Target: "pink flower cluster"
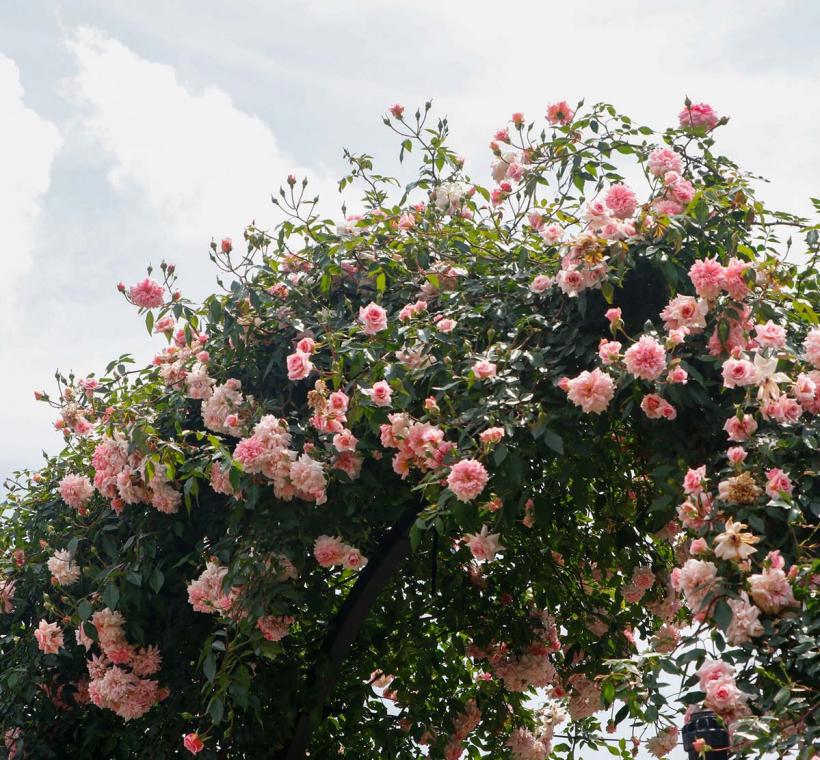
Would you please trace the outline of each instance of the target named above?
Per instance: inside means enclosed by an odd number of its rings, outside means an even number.
[[[621,592],[625,601],[631,604],[639,602],[648,590],[651,589],[655,582],[655,576],[650,567],[644,566],[638,566],[633,569],[632,576],[630,582],[621,588]]]
[[[473,730],[479,725],[482,716],[475,700],[471,700],[465,705],[465,709],[457,715],[453,722],[453,730],[449,740],[445,748],[444,756],[445,760],[458,760],[462,754],[462,744]]]
[[[516,728],[512,732],[506,743],[514,760],[543,760],[548,757],[551,751],[551,739],[545,735],[537,736],[532,732],[525,728]]]
[[[447,455],[453,450],[454,445],[444,440],[444,434],[441,429],[428,423],[415,421],[407,413],[396,413],[388,415],[389,422],[380,426],[380,438],[382,446],[399,450],[393,457],[393,470],[404,478],[415,468],[423,472],[443,467]]]
[[[95,470],[94,485],[103,496],[111,500],[111,507],[120,512],[125,504],[149,503],[158,511],[168,514],[176,512],[181,501],[181,494],[172,485],[167,477],[165,465],[156,464],[151,479],[146,481],[145,463],[137,450],[129,454],[127,440],[120,434],[115,434],[113,438],[105,437],[95,448],[92,459],[92,464]]]
[[[87,688],[91,702],[98,707],[111,710],[127,721],[141,717],[160,701],[168,697],[168,690],[159,686],[158,681],[146,677],[158,672],[161,666],[161,655],[155,646],[137,649],[127,643],[123,627],[125,622],[121,614],[107,608],[93,613],[91,621],[97,631],[102,656],[92,655],[87,664],[90,680]],[[77,630],[77,639],[88,651],[93,643],[81,628]]]
[[[296,619],[291,616],[265,616],[257,620],[256,626],[266,640],[276,642],[287,636],[291,626]]]
[[[575,673],[567,680],[571,689],[568,705],[568,710],[571,718],[575,721],[588,717],[603,709],[603,704],[601,698],[601,687],[599,683],[580,673]]]
[[[331,567],[340,565],[349,570],[359,570],[367,563],[367,558],[363,556],[358,549],[345,543],[341,538],[322,535],[315,540],[313,554],[319,565],[323,567]]]
[[[234,586],[227,589],[224,588],[224,582],[228,572],[228,568],[223,566],[215,559],[206,561],[206,568],[197,579],[188,584],[187,590],[189,602],[195,611],[207,614],[218,614],[228,615],[233,612],[233,607],[241,592],[241,587]]]
[[[664,758],[675,749],[678,742],[679,731],[677,727],[669,726],[653,737],[646,742],[646,747],[648,752],[658,758]]]
[[[255,425],[252,436],[240,440],[234,451],[234,460],[239,463],[245,472],[261,474],[273,483],[274,491],[277,498],[289,501],[295,497],[321,504],[326,501],[326,491],[327,483],[322,463],[305,453],[299,456],[296,451],[290,449],[291,437],[285,421],[272,415],[266,415]]]
[[[749,697],[736,686],[734,668],[729,664],[719,660],[707,660],[697,672],[700,687],[706,694],[703,706],[713,710],[725,721],[730,724],[736,720],[749,714],[749,710],[747,704]]]

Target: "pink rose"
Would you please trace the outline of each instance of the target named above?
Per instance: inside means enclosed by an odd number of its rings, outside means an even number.
[[[553,284],[553,280],[551,277],[544,275],[537,275],[533,280],[529,287],[532,292],[540,294],[546,290]]]
[[[464,459],[453,465],[447,479],[447,485],[459,501],[465,502],[472,501],[483,491],[489,479],[489,474],[483,465],[475,459]]]
[[[743,359],[739,359],[729,358],[723,365],[723,373],[724,387],[729,388],[734,388],[749,385],[755,383],[757,379],[757,368],[753,362]]]
[[[568,395],[568,399],[586,413],[594,413],[599,414],[606,410],[614,395],[614,382],[608,374],[596,368],[592,372],[584,371],[577,377],[566,381],[566,388]]]
[[[199,733],[188,733],[183,738],[183,747],[192,754],[197,754],[203,750],[205,746],[204,742],[198,734]]]
[[[755,329],[756,341],[760,346],[779,348],[785,346],[786,336],[785,329],[769,320],[765,325],[757,325]]]
[[[355,451],[358,440],[351,431],[346,429],[341,432],[334,435],[333,444],[337,451],[342,452],[348,451],[352,452]]]
[[[673,171],[679,173],[682,169],[682,162],[680,156],[673,150],[667,147],[654,149],[649,157],[648,162],[650,173],[657,177],[662,177],[668,172]]]
[[[706,258],[708,259],[698,260],[690,267],[689,276],[699,296],[708,299],[715,299],[720,292],[724,284],[725,274],[725,268],[715,259]]]
[[[372,302],[368,306],[360,308],[359,315],[359,321],[364,325],[364,332],[368,335],[373,335],[387,328],[387,312],[380,306]]]
[[[340,538],[323,535],[317,538],[314,544],[314,556],[321,567],[329,567],[343,563],[349,552],[349,549]]]
[[[310,359],[310,355],[297,349],[297,351],[287,357],[286,362],[288,373],[288,379],[295,381],[306,378],[314,369],[313,365]]]
[[[402,119],[403,115],[405,109],[403,105],[396,103],[389,108],[389,112],[397,119]]]
[[[566,101],[559,101],[548,106],[546,117],[551,125],[567,125],[571,123],[575,112],[571,109]]]
[[[724,428],[730,440],[737,442],[745,442],[755,433],[758,427],[757,423],[751,415],[746,414],[741,421],[735,416],[728,418],[724,425]]]
[[[704,103],[687,105],[679,114],[679,120],[681,127],[705,127],[708,129],[712,129],[718,124],[719,118],[711,105]]]
[[[147,278],[131,287],[129,294],[132,302],[140,308],[156,308],[163,305],[164,299],[164,290],[161,284]]]
[[[727,457],[731,463],[736,465],[744,462],[747,457],[747,452],[743,448],[738,446],[739,447],[730,447],[727,451]]]
[[[309,355],[313,353],[315,346],[315,341],[309,337],[305,337],[300,340],[297,344],[297,350]]]
[[[616,184],[611,186],[606,194],[605,199],[606,206],[610,209],[613,214],[620,219],[625,219],[633,215],[637,207],[637,201],[634,192],[627,186],[623,184]]]
[[[375,383],[370,390],[363,390],[363,393],[369,397],[375,406],[385,407],[390,405],[392,397],[392,390],[390,386],[386,381],[382,380]]]
[[[479,360],[473,365],[472,370],[475,376],[479,379],[488,379],[496,376],[497,369],[495,364],[485,360]]]
[[[491,427],[481,432],[479,437],[482,443],[497,443],[504,437],[505,433],[504,429],[500,427]]]
[[[654,380],[662,373],[666,366],[666,354],[664,348],[653,338],[649,336],[642,336],[637,343],[633,344],[624,354],[624,361],[627,371],[634,376],[650,380]]]

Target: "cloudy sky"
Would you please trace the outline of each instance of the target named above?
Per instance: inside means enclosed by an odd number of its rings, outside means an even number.
[[[761,195],[775,205],[808,215],[808,195],[817,195],[820,50],[813,35],[820,21],[820,4],[811,0],[694,0],[660,3],[643,0],[554,2],[425,0],[203,1],[112,3],[101,0],[30,0],[0,6],[0,248],[5,286],[0,297],[0,422],[6,433],[0,443],[0,478],[17,467],[37,465],[40,450],[55,451],[60,446],[49,410],[32,399],[33,388],[50,388],[54,370],[99,371],[112,356],[127,351],[145,359],[153,350],[143,326],[115,291],[116,281],[135,282],[148,262],[175,262],[185,292],[201,296],[212,284],[206,249],[212,237],[239,236],[247,221],[275,222],[268,197],[287,173],[308,174],[315,187],[326,190],[328,209],[339,208],[332,182],[342,173],[341,147],[369,151],[386,162],[394,162],[396,147],[378,117],[396,100],[413,106],[433,97],[437,111],[450,116],[455,142],[477,173],[487,160],[487,137],[517,109],[534,118],[553,100],[608,100],[640,122],[662,127],[672,123],[685,95],[711,103],[732,121],[721,132],[722,147],[740,163],[770,178]]]

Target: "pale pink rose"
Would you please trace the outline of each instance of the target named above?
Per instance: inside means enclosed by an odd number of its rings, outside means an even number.
[[[778,468],[773,468],[766,471],[768,481],[765,488],[767,494],[773,499],[779,498],[784,494],[790,495],[793,491],[793,485],[787,473]]]
[[[581,407],[585,413],[594,413],[599,414],[606,410],[614,395],[614,381],[610,375],[596,368],[592,372],[584,371],[577,377],[566,382],[568,398],[575,405]]]
[[[132,302],[140,308],[156,308],[162,306],[164,299],[164,290],[161,284],[147,278],[130,287],[129,294]]]
[[[667,382],[671,384],[687,384],[688,380],[688,373],[679,364],[668,371],[667,376]]]
[[[652,645],[654,650],[662,654],[673,652],[678,646],[680,642],[680,633],[676,626],[666,623],[665,622],[652,638]]]
[[[56,654],[64,645],[63,631],[58,624],[46,622],[46,620],[41,619],[37,628],[34,633],[40,651],[46,654]]]
[[[553,280],[551,277],[544,275],[537,275],[533,280],[529,287],[530,290],[535,293],[542,293],[548,289],[553,284]]]
[[[359,315],[359,320],[364,327],[364,332],[368,335],[373,335],[387,328],[387,312],[380,306],[372,302],[368,306],[360,308]]]
[[[341,432],[334,435],[333,444],[337,451],[341,452],[350,451],[350,452],[355,451],[358,440],[351,431],[345,429]]]
[[[723,286],[725,278],[725,269],[716,259],[709,258],[701,260],[698,260],[690,267],[689,276],[699,296],[706,299],[713,299],[718,296]]]
[[[548,105],[546,117],[551,125],[567,125],[571,123],[575,112],[573,111],[565,100]]]
[[[686,494],[695,495],[702,493],[707,482],[706,470],[706,466],[703,465],[695,469],[689,468],[684,477],[683,484],[683,489]]]
[[[634,376],[650,380],[657,379],[666,367],[666,355],[664,347],[650,336],[642,336],[637,343],[633,344],[624,354],[624,361],[627,371]]]
[[[745,704],[747,697],[738,688],[733,677],[725,677],[709,681],[706,685],[706,698],[703,704],[719,714],[732,714]]]
[[[815,368],[820,369],[820,327],[815,327],[808,333],[803,345],[807,361],[812,364]]]
[[[699,680],[699,686],[702,691],[706,691],[708,684],[727,678],[733,678],[735,673],[734,667],[727,663],[720,660],[707,659],[701,667],[695,674]]]
[[[479,360],[473,365],[472,370],[476,378],[481,379],[488,379],[496,376],[497,368],[495,364],[485,360]]]
[[[706,325],[705,318],[708,312],[708,304],[705,300],[683,295],[678,295],[670,301],[660,314],[668,331],[684,327],[693,332],[702,330]]]
[[[504,437],[505,433],[504,429],[501,427],[491,427],[481,432],[479,437],[482,443],[497,443]]]
[[[717,569],[713,563],[695,559],[689,559],[682,566],[679,573],[673,576],[673,582],[677,582],[678,590],[682,592],[685,597],[687,605],[696,617],[704,612],[702,608],[707,595],[716,587]]]
[[[315,342],[312,338],[308,337],[304,337],[298,342],[296,347],[298,351],[309,355],[313,353],[315,346]]]
[[[705,538],[700,537],[693,540],[690,545],[689,551],[692,556],[696,556],[709,553],[709,548]]]
[[[328,399],[328,410],[336,415],[343,415],[347,412],[349,404],[349,397],[342,391],[336,391],[331,393]]]
[[[642,399],[640,407],[649,419],[664,419],[673,420],[677,417],[677,412],[674,406],[657,394],[648,394]]]
[[[431,396],[425,399],[424,405],[424,409],[428,411],[435,412],[439,411],[439,407],[438,407],[436,399]]]
[[[646,747],[648,752],[658,758],[665,758],[668,754],[674,750],[678,742],[678,738],[679,730],[673,726],[669,726],[653,737],[646,741]]]
[[[345,556],[342,563],[345,569],[356,570],[360,569],[367,564],[367,560],[358,549],[351,547],[346,547],[347,549]]]
[[[514,161],[507,166],[506,177],[515,182],[519,182],[523,178],[525,171],[522,165]]]
[[[453,465],[447,478],[447,485],[459,501],[465,502],[472,501],[483,491],[489,479],[489,475],[485,467],[478,461],[474,459],[464,459]]]
[[[608,366],[618,361],[622,344],[617,341],[610,341],[605,339],[601,339],[598,350],[598,355],[604,365]]]
[[[682,161],[679,155],[673,149],[666,147],[654,149],[649,156],[648,162],[650,173],[657,177],[662,177],[667,173],[671,171],[680,173],[682,169]]]
[[[724,276],[723,289],[735,300],[739,301],[746,297],[749,293],[749,287],[744,277],[744,273],[751,267],[750,263],[733,257],[726,266]]]
[[[318,504],[326,502],[326,480],[322,463],[310,457],[307,453],[303,453],[297,460],[292,463],[290,470],[290,478],[297,491],[297,495],[301,498],[314,501]]]
[[[314,556],[321,567],[329,567],[343,563],[348,553],[349,548],[340,538],[323,535],[316,539],[313,550]]]
[[[574,296],[586,288],[588,284],[583,272],[571,268],[570,270],[562,270],[558,273],[556,281],[560,289],[567,295]]]
[[[550,225],[540,231],[540,234],[545,243],[549,245],[555,245],[561,241],[563,237],[563,230],[556,225]]]
[[[683,108],[679,114],[680,127],[705,127],[708,129],[712,129],[718,124],[719,118],[711,105],[704,103],[693,104]]]
[[[609,223],[610,219],[609,209],[604,201],[598,199],[594,199],[585,205],[583,215],[585,220],[594,228],[599,228]]]
[[[730,440],[737,442],[745,442],[755,433],[758,427],[757,423],[751,415],[745,414],[741,420],[734,416],[727,419],[724,425],[724,428]]]
[[[745,359],[741,359],[729,358],[723,365],[722,376],[723,374],[723,387],[730,388],[742,387],[756,383],[758,375],[757,368],[753,362]]]
[[[436,326],[439,332],[445,333],[450,333],[455,328],[457,324],[456,320],[448,318],[444,318],[436,321]]]
[[[818,385],[812,378],[810,374],[800,373],[797,378],[794,385],[794,394],[797,401],[803,406],[804,410],[808,411],[813,408],[816,395],[818,391]]]
[[[74,561],[71,553],[66,549],[56,551],[54,555],[47,561],[47,566],[57,584],[64,586],[73,585],[80,577],[80,569]]]
[[[205,746],[203,741],[197,733],[189,733],[183,736],[183,747],[192,754],[197,754],[203,750]]]
[[[314,368],[310,358],[310,355],[298,350],[286,357],[286,362],[288,373],[288,379],[295,381],[303,379],[309,376]]]
[[[506,548],[499,543],[499,534],[489,534],[488,529],[486,525],[482,525],[481,532],[474,534],[465,534],[463,539],[475,559],[479,561],[493,561],[498,553]]]
[[[624,184],[615,184],[610,187],[606,194],[605,199],[606,206],[610,209],[613,214],[620,219],[625,219],[633,215],[637,207],[637,200],[632,189]]]
[[[749,576],[748,580],[751,596],[754,602],[764,613],[772,615],[778,614],[783,608],[792,606],[796,604],[788,578],[782,569],[774,566],[764,569],[762,573]]]
[[[670,330],[667,336],[667,346],[672,348],[682,344],[689,333],[689,329],[684,327]]]
[[[7,579],[3,580],[0,580],[0,613],[8,614],[14,611],[15,607],[13,600],[16,586],[16,581],[11,579]]]
[[[727,630],[727,640],[730,645],[739,646],[749,642],[753,638],[761,636],[764,632],[763,626],[759,621],[760,610],[751,604],[745,591],[740,593],[740,598],[726,601],[732,612],[732,618]]]
[[[658,214],[666,216],[674,216],[680,214],[683,210],[683,205],[675,199],[667,197],[663,197],[657,198],[652,202],[652,209]]]
[[[400,311],[398,317],[399,321],[406,322],[427,310],[427,302],[423,300],[418,300],[417,302],[405,304]]]
[[[761,346],[779,348],[785,346],[786,336],[785,329],[769,320],[765,325],[757,325],[755,328],[756,342]]]
[[[94,487],[88,477],[75,474],[67,474],[60,482],[58,488],[61,497],[66,504],[76,510],[82,512],[89,502],[94,492]]]
[[[370,390],[363,389],[362,393],[368,396],[375,406],[386,407],[391,404],[392,396],[392,390],[390,386],[385,380],[375,382]]]
[[[647,566],[638,566],[633,569],[631,582],[638,588],[645,592],[651,589],[655,582],[656,577],[651,568]]]
[[[664,177],[664,181],[667,187],[668,198],[684,206],[688,204],[694,197],[695,193],[695,188],[689,181],[682,177],[678,176],[669,176],[675,174],[671,172]]]
[[[747,457],[747,452],[741,447],[730,447],[727,451],[727,457],[732,464],[738,465],[745,461]]]
[[[534,230],[538,231],[542,228],[544,224],[545,218],[542,214],[537,211],[533,211],[528,214],[528,221],[530,225]]]
[[[616,307],[608,309],[605,313],[605,317],[610,323],[610,327],[615,328],[622,320],[622,310]]]

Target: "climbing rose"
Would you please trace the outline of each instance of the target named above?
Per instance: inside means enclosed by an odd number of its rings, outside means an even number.
[[[668,172],[672,171],[680,173],[682,166],[682,161],[679,155],[671,149],[667,147],[654,149],[649,157],[648,162],[650,172],[657,177],[662,177]]]
[[[550,124],[555,125],[567,125],[571,123],[575,112],[571,109],[566,101],[561,101],[549,105],[547,111],[546,117]]]
[[[606,410],[614,395],[614,382],[610,375],[596,368],[592,372],[584,371],[577,377],[567,381],[568,399],[574,404],[581,407],[584,412],[599,414]]]
[[[59,482],[59,491],[61,498],[65,501],[67,505],[78,511],[83,511],[93,495],[94,489],[93,485],[88,477],[75,474],[68,474]]]
[[[669,754],[677,745],[678,737],[678,728],[671,726],[665,729],[655,736],[647,741],[646,746],[648,751],[657,758],[662,758]]]
[[[724,387],[731,389],[748,385],[755,383],[758,375],[757,368],[754,363],[745,359],[741,359],[729,358],[724,362],[722,371]]]
[[[134,304],[141,308],[154,308],[162,306],[164,291],[162,286],[154,281],[147,278],[130,288],[130,297]]]
[[[642,399],[640,407],[649,419],[662,419],[674,420],[677,416],[677,410],[667,401],[657,394],[648,394]]]
[[[479,436],[482,443],[498,443],[504,436],[505,432],[502,427],[491,427],[481,432]]]
[[[757,551],[753,545],[759,542],[760,538],[744,531],[747,526],[743,522],[734,522],[730,516],[726,519],[724,532],[716,536],[714,550],[715,556],[722,559],[742,561],[746,560]]]
[[[478,461],[474,459],[464,459],[453,465],[447,479],[448,486],[458,500],[465,502],[471,501],[481,493],[488,482],[489,476],[484,466]]]
[[[387,382],[382,380],[375,383],[371,389],[362,391],[365,395],[369,397],[373,404],[380,407],[385,407],[390,405],[392,397],[392,390],[390,386]]]
[[[725,275],[724,267],[715,259],[711,258],[706,258],[695,262],[689,269],[689,276],[699,296],[706,299],[713,299],[718,296],[724,283]]]
[[[342,564],[347,553],[347,547],[340,538],[323,535],[317,538],[314,544],[314,556],[319,564],[324,567],[330,567],[334,565]]]
[[[298,350],[294,353],[289,355],[286,360],[288,375],[288,379],[294,381],[306,378],[313,370],[313,365],[310,359],[310,355]]]
[[[497,370],[496,365],[486,360],[479,360],[473,365],[472,370],[475,376],[479,379],[486,379],[495,377]]]
[[[728,599],[727,603],[732,612],[732,618],[727,630],[727,641],[734,646],[740,646],[749,642],[752,638],[760,636],[765,632],[759,618],[760,610],[750,603],[747,593],[745,591],[740,594],[740,599]]]
[[[71,553],[64,549],[58,551],[47,561],[47,566],[55,581],[62,586],[67,586],[76,582],[80,576],[80,569],[73,560]]]
[[[763,570],[760,574],[751,575],[748,579],[751,597],[757,606],[764,612],[768,614],[777,614],[784,608],[795,604],[792,588],[782,568],[772,566]]]
[[[768,480],[765,489],[770,498],[775,499],[780,497],[784,494],[791,494],[793,490],[793,485],[787,473],[783,472],[780,468],[771,468],[765,472]]]
[[[34,633],[39,649],[46,654],[55,654],[62,648],[64,643],[63,632],[59,625],[55,623],[49,623],[41,619],[37,628]]]
[[[685,107],[679,114],[679,120],[681,127],[706,127],[710,130],[717,125],[719,118],[711,105],[704,103],[698,103]]]
[[[653,380],[660,376],[666,366],[666,354],[664,348],[652,336],[642,336],[637,343],[633,344],[624,354],[624,363],[629,374],[649,380]]]
[[[770,319],[765,324],[755,326],[755,340],[760,346],[779,348],[785,346],[786,337],[786,333],[784,328],[773,323]]]
[[[482,525],[481,532],[473,534],[465,534],[464,541],[475,559],[479,561],[490,561],[494,560],[497,553],[506,549],[499,541],[499,534],[489,534],[488,529],[486,525]]]
[[[804,343],[804,349],[806,358],[815,368],[820,369],[820,328],[813,328],[808,334]]]
[[[372,302],[367,307],[360,307],[359,314],[359,320],[364,327],[364,332],[368,335],[373,335],[387,328],[387,314],[384,308]]]
[[[633,215],[637,206],[637,201],[634,192],[627,186],[623,184],[615,184],[610,187],[605,197],[605,202],[607,206],[617,218],[624,219]]]
[[[183,738],[183,747],[192,754],[197,754],[203,750],[205,746],[203,741],[197,733],[188,733]]]
[[[745,442],[757,430],[758,424],[751,415],[746,414],[741,421],[735,416],[729,418],[723,426],[730,440],[737,442]]]

